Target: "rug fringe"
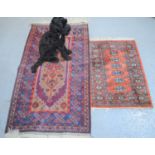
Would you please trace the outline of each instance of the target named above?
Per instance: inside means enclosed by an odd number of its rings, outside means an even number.
[[[90,41],[96,41],[100,40],[98,41],[111,40],[136,40],[134,38],[130,38],[120,37],[115,38],[113,37],[96,37],[94,38],[90,38]]]
[[[88,18],[86,17],[71,17],[67,18],[69,24],[73,24],[84,23],[88,23]]]
[[[88,23],[88,18],[86,17],[68,17],[67,19],[69,24],[72,24],[70,25],[75,24],[81,24]],[[33,25],[49,25],[49,22],[50,24],[52,17],[49,21],[49,19],[42,20],[41,22],[37,22],[30,24]]]
[[[49,132],[51,133],[45,132],[19,132],[19,130],[9,130],[8,133],[5,134],[5,138],[89,138],[91,137],[90,134],[82,133],[66,133],[68,132],[64,133],[53,133]]]

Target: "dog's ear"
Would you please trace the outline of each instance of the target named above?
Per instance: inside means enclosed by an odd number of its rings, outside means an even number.
[[[62,30],[58,25],[50,24],[50,29],[49,27],[50,32],[55,33],[61,33]]]
[[[52,20],[49,26],[49,30],[52,31],[53,29],[53,25]]]
[[[51,21],[51,23],[56,24],[54,23],[58,23],[59,19],[59,17],[54,17]]]
[[[60,17],[59,19],[63,25],[64,28],[67,23],[67,19],[63,17]]]
[[[54,17],[51,22],[51,24],[55,25],[59,30],[60,32],[61,30],[61,28],[62,30],[64,26],[63,25],[63,21],[62,23],[63,17]]]
[[[51,21],[50,25],[49,26],[49,30],[54,33],[58,33],[56,32],[60,31],[60,27],[62,27],[62,23],[59,21],[59,17],[54,17]]]
[[[71,30],[71,26],[68,24],[66,24],[64,28],[62,33],[64,34],[62,35],[66,35],[64,36],[68,35]]]

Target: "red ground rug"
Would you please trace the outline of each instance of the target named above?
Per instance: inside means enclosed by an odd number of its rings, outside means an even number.
[[[151,99],[150,96],[145,76],[140,57],[135,41],[131,40],[115,41],[91,41],[90,43],[91,67],[90,65],[91,77],[90,89],[91,91],[91,103],[92,107],[109,107],[107,108],[114,107],[152,107]]]
[[[89,79],[89,61],[88,38],[88,29],[87,24],[81,24],[77,25],[72,25],[72,30],[70,34],[66,39],[66,46],[73,51],[71,61],[64,61],[63,59],[58,63],[45,63],[39,67],[36,74],[32,74],[30,69],[39,56],[38,47],[39,41],[44,32],[48,30],[48,27],[44,25],[32,25],[32,27],[27,41],[22,59],[19,68],[12,98],[10,110],[6,132],[9,130],[19,130],[20,132],[27,131],[57,132],[67,132],[86,133],[90,133],[90,122]]]

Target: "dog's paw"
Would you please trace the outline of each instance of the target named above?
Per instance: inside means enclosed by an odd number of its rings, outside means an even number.
[[[67,52],[68,55],[72,54],[72,51],[68,49]]]
[[[36,73],[37,69],[37,67],[33,66],[31,68],[31,72],[34,73]]]
[[[58,61],[60,60],[56,57],[55,57],[51,59],[51,62],[56,63],[60,62]]]
[[[72,57],[68,56],[64,59],[67,61],[71,60],[71,58]]]

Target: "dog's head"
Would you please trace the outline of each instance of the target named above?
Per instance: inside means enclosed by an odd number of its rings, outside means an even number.
[[[67,23],[67,19],[62,17],[54,17],[51,22],[50,25],[50,30],[51,32],[60,34],[64,36],[68,35],[71,29],[70,25],[68,24]]]

